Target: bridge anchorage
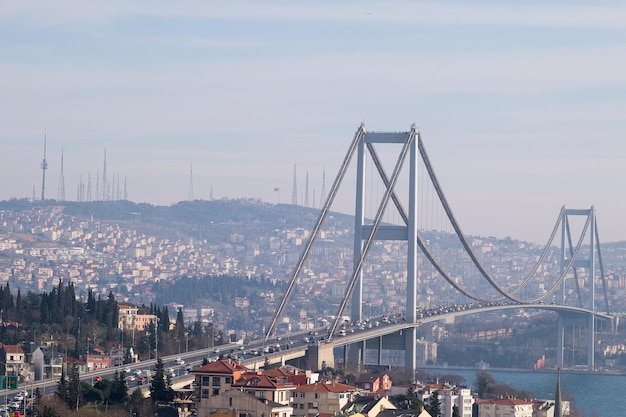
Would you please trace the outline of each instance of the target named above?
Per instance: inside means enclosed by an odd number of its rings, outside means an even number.
[[[594,371],[595,335],[598,323],[611,320],[594,208],[579,210],[562,208],[546,245],[538,251],[536,263],[527,274],[516,279],[495,277],[481,260],[483,253],[475,253],[472,240],[465,237],[444,194],[425,149],[420,133],[414,125],[406,132],[368,132],[362,124],[357,130],[288,283],[287,288],[266,330],[265,339],[273,338],[278,323],[292,295],[353,160],[356,155],[353,266],[332,323],[324,329],[324,340],[308,345],[309,366],[320,368],[323,361],[332,367],[335,361],[333,351],[342,346],[344,363],[361,367],[370,359],[369,364],[403,366],[409,369],[417,368],[416,341],[417,329],[425,323],[483,312],[510,309],[537,309],[557,312],[558,342],[556,364],[559,368],[580,367],[575,361],[585,349],[587,356],[586,370]],[[363,284],[365,263],[377,242],[400,241],[403,254],[406,282],[402,317],[380,323],[371,329],[362,327],[364,300]],[[464,258],[465,266],[443,265],[441,245],[434,248],[430,239],[437,240],[423,220],[428,210],[417,204],[429,199],[432,195],[451,231],[446,231],[446,237],[455,239],[455,258]],[[471,308],[433,308],[428,286],[432,284],[434,276],[455,294],[456,306],[465,301]],[[585,218],[578,241],[573,245],[570,218]],[[602,284],[604,300],[602,313],[596,307],[596,285]],[[393,147],[391,175],[384,169],[391,153],[380,154],[381,147]],[[424,317],[419,311],[427,306],[437,313]],[[552,245],[561,226],[561,248]],[[586,337],[586,347],[580,347],[579,338]],[[376,188],[367,175],[376,176]],[[418,190],[418,171],[422,182],[422,189]],[[389,221],[391,212],[399,221]],[[426,205],[434,206],[433,201],[426,201]],[[583,244],[588,235],[588,245]]]

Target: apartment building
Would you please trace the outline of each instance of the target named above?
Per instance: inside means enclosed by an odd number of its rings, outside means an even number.
[[[242,417],[292,417],[291,392],[295,389],[294,385],[285,380],[276,378],[251,371],[231,359],[214,361],[191,372],[195,375],[194,384],[195,390],[194,399],[198,417],[205,417],[217,413],[226,413],[231,416]]]
[[[514,398],[502,398],[500,399],[476,399],[475,401],[478,407],[478,417],[533,417],[533,403],[529,401],[526,401]]]
[[[340,413],[343,408],[359,394],[363,392],[360,388],[332,381],[304,385],[297,387],[293,394],[293,413],[294,417],[312,417],[326,413],[332,415]]]

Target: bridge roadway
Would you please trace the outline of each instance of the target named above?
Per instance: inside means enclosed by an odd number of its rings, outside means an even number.
[[[281,340],[269,342],[261,340],[253,341],[245,345],[231,345],[220,347],[220,352],[224,354],[232,352],[240,358],[241,364],[251,369],[260,369],[265,363],[266,358],[269,363],[284,363],[289,360],[304,357],[312,345],[317,344],[331,345],[333,348],[361,342],[399,332],[410,327],[418,327],[423,324],[466,315],[505,310],[535,309],[556,312],[581,317],[587,317],[591,312],[578,307],[562,306],[551,304],[512,304],[500,303],[496,305],[469,305],[446,307],[418,312],[418,321],[413,324],[408,323],[401,317],[390,317],[384,322],[384,316],[371,318],[366,322],[346,326],[346,336],[335,335],[329,341],[325,333],[326,329],[319,329],[309,332],[301,332],[281,336]],[[173,387],[177,388],[189,385],[193,380],[193,375],[186,375],[181,377],[173,379]],[[277,352],[254,355],[252,351],[262,352],[263,348],[278,343],[283,347]],[[607,320],[612,320],[611,316],[601,313],[595,313],[596,317]],[[216,359],[217,353],[210,351],[208,356],[212,359]],[[199,358],[200,363],[205,355]]]
[[[573,316],[587,317],[591,312],[582,308],[549,304],[511,304],[502,303],[495,305],[485,305],[477,304],[447,307],[420,311],[417,313],[418,319],[416,323],[407,323],[402,317],[396,316],[371,318],[366,321],[345,326],[346,336],[334,335],[329,340],[325,329],[281,335],[280,340],[255,340],[244,345],[235,343],[168,356],[161,358],[166,372],[172,371],[177,375],[172,378],[173,388],[180,388],[193,382],[193,375],[186,372],[187,366],[198,367],[206,357],[214,361],[221,355],[235,355],[241,364],[251,369],[259,369],[265,364],[266,358],[269,363],[284,363],[289,360],[304,357],[312,345],[330,345],[334,348],[377,338],[399,332],[410,327],[418,327],[422,324],[472,314],[504,310],[533,309],[552,311]],[[125,370],[128,375],[133,375],[139,370],[153,370],[157,360],[153,359],[129,365],[81,374],[81,381],[93,383],[97,377],[112,379],[115,371]],[[56,391],[58,381],[46,380],[21,384],[18,390],[0,390],[0,395],[10,399],[20,391],[25,389],[32,393],[38,387],[44,394]],[[275,347],[277,344],[281,346],[280,350],[272,353],[263,353],[264,348]],[[612,321],[612,316],[602,313],[594,313],[597,318]],[[149,385],[141,385],[141,390],[147,395]],[[186,363],[182,366],[176,362],[177,358],[183,359]],[[134,390],[133,382],[129,382],[130,389]]]

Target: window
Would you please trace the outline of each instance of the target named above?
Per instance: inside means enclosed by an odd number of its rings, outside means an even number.
[[[228,384],[232,384],[233,380],[233,378],[231,377],[225,377],[225,383]]]
[[[213,390],[212,395],[215,396],[219,396],[220,392],[220,389],[218,388],[214,389]]]
[[[304,403],[301,403],[299,406],[300,409],[304,409]]]
[[[202,376],[201,385],[206,386],[210,385],[210,377],[206,376]]]
[[[319,393],[315,393],[314,396],[315,399],[319,399],[320,398],[320,394]]]
[[[212,377],[212,386],[220,386],[220,377],[214,377],[216,376]]]
[[[205,399],[209,398],[209,390],[207,389],[202,389],[201,394],[201,398]]]

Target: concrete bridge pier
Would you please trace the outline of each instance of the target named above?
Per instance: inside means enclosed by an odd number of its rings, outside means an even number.
[[[595,318],[593,314],[589,314],[587,317],[562,313],[559,313],[557,324],[557,367],[562,369],[573,368],[577,366],[575,352],[578,347],[585,345],[580,333],[580,329],[585,329],[584,335],[586,335],[587,371],[593,371],[595,367]],[[566,367],[566,357],[571,358],[571,366]],[[566,341],[570,341],[570,346],[566,347]]]
[[[324,363],[328,367],[335,367],[333,348],[333,344],[317,343],[308,346],[307,353],[307,364],[309,369],[313,370],[317,370],[322,369]]]

